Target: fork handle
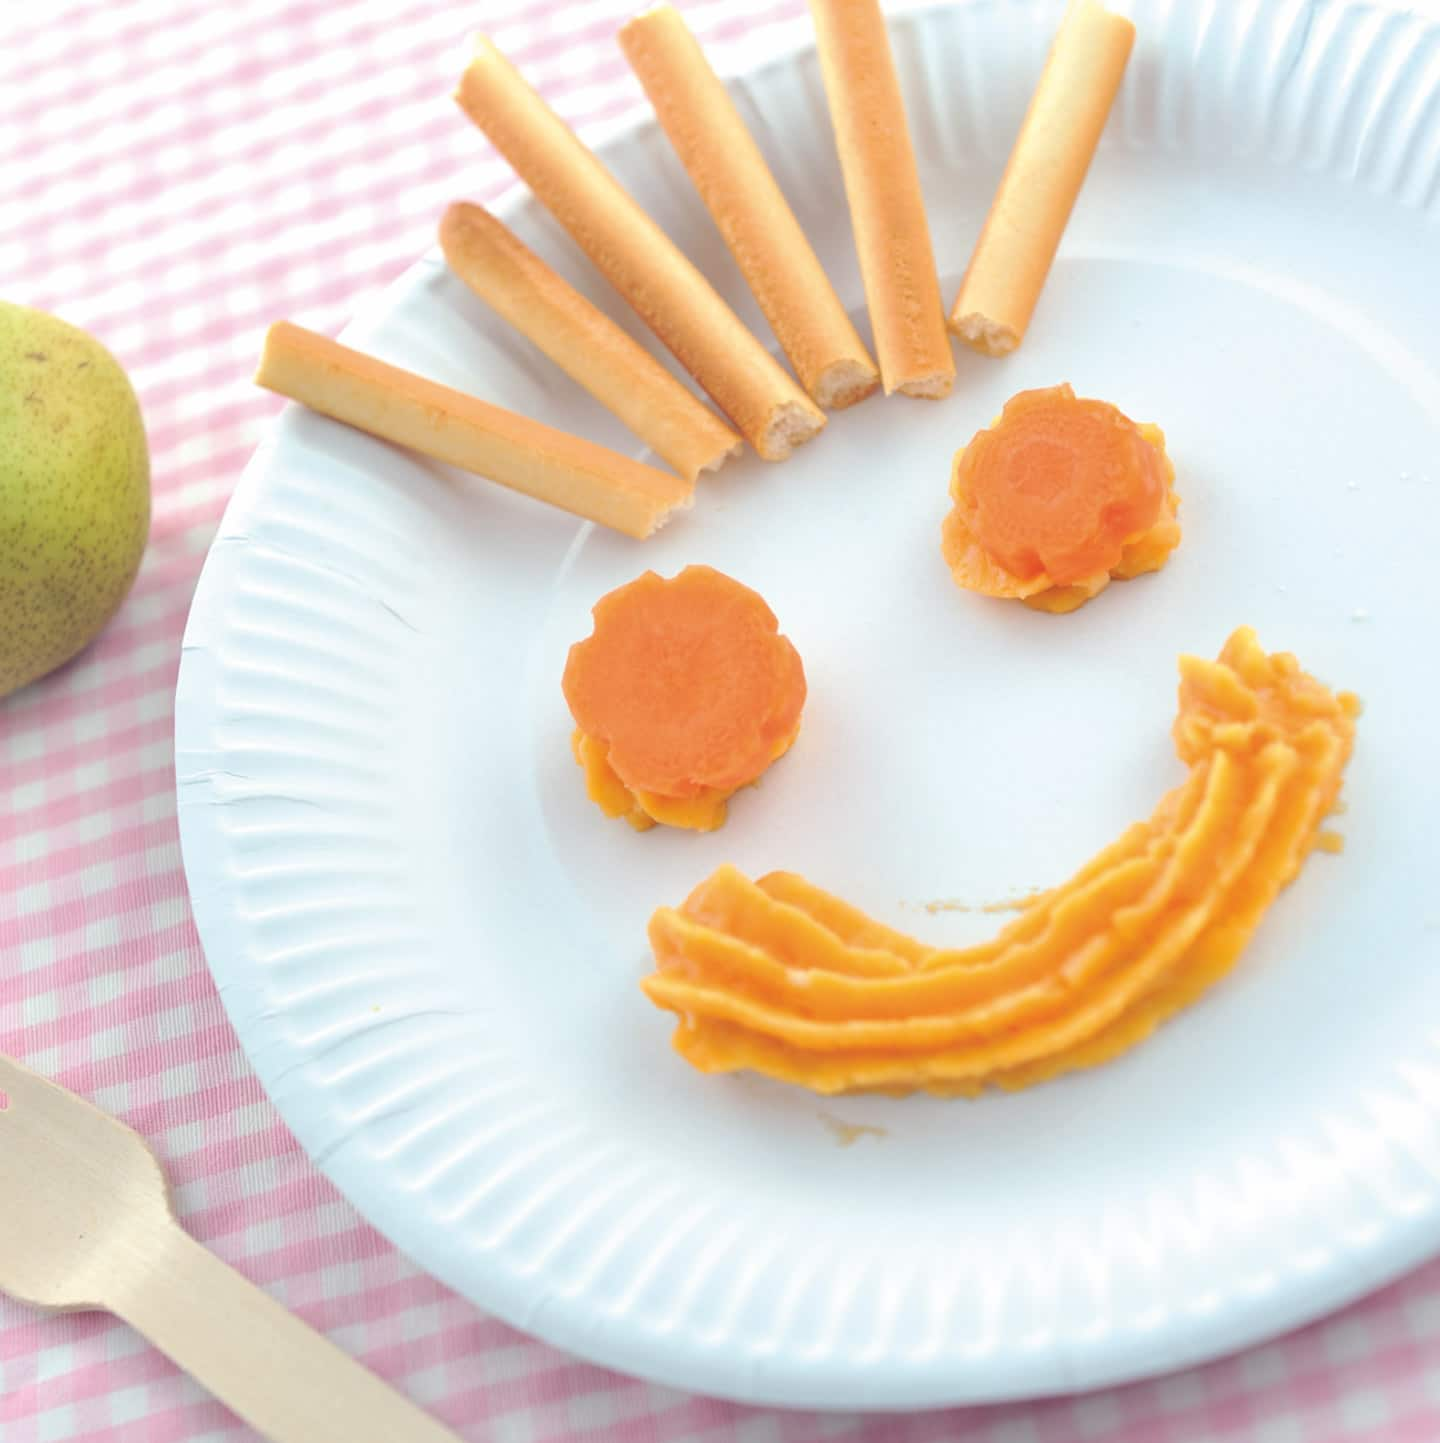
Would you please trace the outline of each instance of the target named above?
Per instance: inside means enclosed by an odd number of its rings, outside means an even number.
[[[136,1270],[137,1281],[110,1302],[112,1309],[272,1443],[460,1443],[456,1437],[195,1241],[177,1223],[155,1231],[144,1267]]]

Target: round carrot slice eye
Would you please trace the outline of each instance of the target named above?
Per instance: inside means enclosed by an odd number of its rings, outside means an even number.
[[[572,646],[563,679],[563,691],[578,728],[607,748],[609,765],[627,786],[675,798],[692,798],[707,790],[730,791],[756,780],[796,731],[807,692],[803,667],[795,647],[779,633],[776,617],[758,593],[709,566],[691,565],[669,581],[650,571],[605,596],[593,607],[594,634]]]
[[[1116,567],[1126,544],[1155,524],[1163,507],[1166,484],[1162,459],[1134,422],[1107,401],[1077,398],[1069,384],[1017,393],[1005,406],[997,424],[976,434],[961,458],[955,480],[955,497],[976,540],[994,560],[1022,581],[1044,574],[1059,587]]]

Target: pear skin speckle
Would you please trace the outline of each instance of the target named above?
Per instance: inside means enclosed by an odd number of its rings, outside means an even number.
[[[130,382],[116,360],[91,336],[48,314],[0,301],[0,698],[55,669],[83,649],[111,618],[132,586],[148,535],[150,514],[149,458],[141,413]]]

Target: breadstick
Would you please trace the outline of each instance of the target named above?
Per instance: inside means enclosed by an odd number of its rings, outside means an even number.
[[[477,205],[456,202],[447,209],[439,227],[439,240],[450,267],[466,285],[608,409],[684,477],[693,482],[701,470],[714,469],[742,447],[741,438],[607,316],[564,281],[501,222]]]
[[[810,0],[823,76],[885,391],[938,399],[950,393],[955,373],[920,185],[892,52],[878,0]]]
[[[1095,0],[1072,0],[1058,31],[950,315],[950,328],[973,348],[993,356],[1014,352],[1021,342],[1120,85],[1135,37],[1132,21],[1107,11]]]
[[[692,483],[368,356],[283,320],[270,326],[255,379],[258,384],[363,431],[471,472],[639,539],[651,535],[675,509],[691,505]]]
[[[782,460],[826,424],[822,413],[754,337],[704,277],[488,40],[481,39],[461,81],[455,98],[536,195],[765,460]]]
[[[635,17],[619,30],[619,44],[648,95],[660,123],[710,213],[781,346],[806,390],[824,408],[844,408],[872,394],[879,387],[879,373],[741,116],[678,11],[666,3]]]

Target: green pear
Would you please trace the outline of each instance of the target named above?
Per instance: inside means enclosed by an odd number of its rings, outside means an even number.
[[[133,584],[148,535],[150,508],[148,448],[138,402],[125,372],[107,350],[90,335],[50,315],[0,301],[0,698],[58,667],[82,650],[110,620]]]

